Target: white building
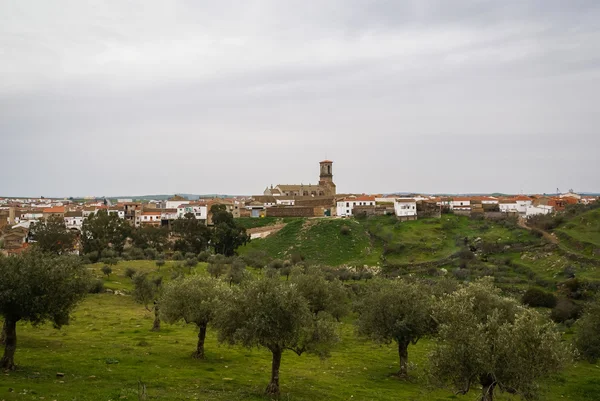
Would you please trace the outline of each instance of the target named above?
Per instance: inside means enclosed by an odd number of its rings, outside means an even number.
[[[185,214],[191,213],[198,219],[206,220],[208,216],[208,210],[206,204],[194,204],[187,203],[181,204],[177,207],[177,218],[184,218]]]
[[[394,207],[395,215],[399,217],[410,216],[417,216],[417,211],[416,200],[414,199],[401,198],[397,198],[394,203]]]
[[[544,205],[540,205],[536,206],[531,205],[527,207],[526,212],[526,217],[527,217],[540,214],[549,214],[553,212],[554,210],[553,206]]]
[[[471,207],[470,198],[466,197],[455,197],[450,200],[449,205],[451,210],[470,210]]]
[[[80,231],[82,230],[82,227],[84,219],[82,211],[77,211],[73,212],[66,212],[64,216],[64,220],[66,228],[69,229],[76,229]]]
[[[376,201],[374,196],[351,196],[338,201],[336,207],[337,216],[341,216],[345,217],[353,215],[353,208],[356,206],[376,206]]]
[[[180,197],[176,197],[170,199],[166,201],[165,206],[166,209],[173,209],[177,208],[181,205],[191,204],[191,201],[184,199]],[[181,199],[176,199],[179,198]]]
[[[163,209],[161,212],[161,219],[164,220],[173,220],[177,219],[178,216],[178,212],[176,208],[172,209]]]

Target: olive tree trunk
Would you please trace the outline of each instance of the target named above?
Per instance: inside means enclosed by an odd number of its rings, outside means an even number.
[[[279,372],[282,354],[282,350],[278,349],[272,351],[272,365],[271,380],[269,384],[266,389],[266,394],[273,395],[279,395],[280,392],[279,387]]]
[[[205,357],[204,346],[205,338],[206,334],[207,324],[206,324],[199,325],[198,341],[197,346],[197,350],[193,353],[193,357],[197,359],[204,359]]]
[[[481,401],[493,401],[493,393],[496,383],[492,375],[488,374],[480,377],[480,383],[482,386],[482,390]]]
[[[156,302],[154,304],[154,316],[155,314],[152,330],[150,331],[160,331],[160,326],[161,322],[159,314],[159,304],[160,303]]]
[[[408,351],[409,341],[398,341],[398,348],[400,367],[398,374],[399,377],[404,378],[408,376]]]
[[[3,330],[5,334],[5,349],[4,354],[0,362],[0,369],[7,370],[15,370],[14,357],[16,349],[17,344],[16,329],[16,321],[5,319],[4,326]]]
[[[5,344],[6,334],[6,321],[3,322],[2,330],[0,333],[0,345],[4,345]]]

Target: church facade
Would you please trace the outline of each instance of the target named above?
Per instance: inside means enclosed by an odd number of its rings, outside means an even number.
[[[281,184],[265,188],[264,195],[268,196],[295,197],[332,197],[336,195],[336,186],[333,180],[333,170],[332,166],[333,162],[329,160],[324,160],[319,163],[320,167],[320,173],[319,180],[317,185],[307,184],[294,184],[290,185],[286,184]]]

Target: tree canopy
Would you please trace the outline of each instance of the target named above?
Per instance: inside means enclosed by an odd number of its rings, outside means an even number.
[[[132,237],[134,245],[142,249],[154,249],[159,252],[162,252],[169,247],[169,231],[167,227],[157,227],[150,225],[145,225],[145,226],[137,228],[133,230]]]
[[[491,279],[486,278],[459,288],[456,292],[445,296],[435,305],[434,316],[439,323],[439,339],[434,350],[430,356],[433,377],[445,383],[450,383],[462,394],[466,394],[475,382],[482,386],[481,400],[492,401],[495,389],[517,394],[526,399],[533,399],[538,391],[538,379],[558,370],[571,358],[571,351],[561,340],[561,336],[552,322],[534,310],[521,306],[513,299],[502,296]]]
[[[308,303],[295,286],[277,279],[261,278],[263,279],[248,282],[240,288],[233,292],[233,296],[228,298],[216,318],[215,323],[219,331],[219,341],[231,344],[240,344],[246,347],[265,347],[272,353],[272,363],[271,380],[266,389],[267,394],[279,395],[279,371],[282,355],[285,350],[291,350],[299,355],[305,352],[315,353],[323,357],[328,355],[330,346],[338,339],[334,329],[334,321],[326,315],[315,316],[310,310]]]
[[[56,256],[42,253],[38,251],[30,251],[20,255],[0,258],[0,313],[5,319],[5,352],[0,364],[0,368],[7,369],[14,369],[14,357],[16,349],[16,324],[20,321],[26,321],[36,325],[50,320],[58,327],[68,322],[69,315],[75,306],[86,295],[90,282],[90,277],[88,272],[77,257],[71,256]]]
[[[198,219],[191,213],[186,213],[183,218],[179,218],[173,222],[173,233],[176,234],[177,238],[174,245],[174,249],[183,253],[192,253],[197,254],[207,249],[211,237],[210,230],[203,221]]]
[[[246,229],[236,223],[231,213],[227,211],[225,205],[216,204],[211,206],[210,212],[212,213],[213,226],[211,244],[215,253],[227,256],[233,256],[238,247],[247,243],[250,239],[249,235],[246,233]]]
[[[160,312],[163,320],[169,323],[174,323],[182,319],[185,323],[194,323],[199,329],[197,348],[193,354],[193,358],[204,359],[205,355],[204,348],[205,337],[208,324],[214,319],[217,310],[220,303],[227,294],[227,289],[221,281],[213,278],[196,275],[192,275],[170,282],[165,286],[163,295],[160,301],[161,308]]]
[[[83,222],[81,240],[84,253],[97,252],[99,254],[108,249],[114,249],[118,254],[122,252],[127,238],[131,235],[132,229],[131,225],[125,220],[118,217],[118,215],[113,213],[109,214],[107,210],[101,210],[96,213],[91,213]]]
[[[35,242],[35,247],[44,252],[54,253],[58,255],[71,253],[75,249],[76,234],[66,228],[63,217],[58,216],[51,216],[46,219],[43,219],[33,224],[32,225],[30,231]]]
[[[423,337],[433,333],[435,329],[435,323],[432,317],[432,300],[431,290],[421,283],[410,283],[402,280],[386,281],[374,282],[367,293],[357,305],[358,317],[356,323],[359,334],[366,336],[377,342],[387,344],[393,341],[397,343],[400,362],[399,376],[406,376],[408,372],[408,348],[410,344],[415,344]]]

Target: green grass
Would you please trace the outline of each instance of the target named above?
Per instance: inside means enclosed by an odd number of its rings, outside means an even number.
[[[423,219],[414,221],[400,222],[393,216],[375,217],[363,220],[349,219],[316,219],[292,221],[280,231],[266,238],[254,240],[249,244],[239,250],[241,254],[252,251],[264,251],[273,258],[285,259],[293,252],[299,252],[310,262],[336,266],[344,264],[357,265],[374,265],[382,262],[382,256],[385,252],[385,262],[392,264],[408,264],[434,261],[447,258],[462,248],[465,236],[472,240],[476,238],[502,245],[540,243],[539,239],[528,231],[517,227],[512,228],[500,223],[470,219],[462,216],[445,215],[440,219]],[[350,232],[347,236],[341,234],[342,225],[350,228]]]
[[[137,400],[138,379],[146,383],[148,399],[181,400],[195,399],[208,400],[268,400],[262,395],[270,375],[270,355],[266,350],[224,346],[217,343],[214,331],[209,328],[206,344],[207,359],[201,362],[190,357],[195,347],[197,332],[191,324],[163,325],[161,332],[151,332],[152,314],[126,296],[101,294],[89,296],[76,310],[70,324],[59,331],[48,325],[35,327],[25,324],[18,324],[17,371],[6,373],[0,382],[0,400]],[[428,388],[426,375],[427,357],[433,343],[424,340],[409,348],[412,377],[408,382],[389,376],[398,369],[397,350],[393,345],[379,346],[356,337],[351,318],[340,324],[341,341],[333,350],[331,358],[324,360],[309,355],[297,356],[291,352],[284,353],[281,370],[282,400],[425,400],[474,399],[475,393],[456,398],[450,390]],[[595,400],[600,390],[600,368],[581,361],[556,379],[547,381],[545,400]],[[497,400],[513,400],[508,395],[500,395]],[[56,378],[56,372],[65,373],[63,378]]]
[[[596,208],[572,217],[554,230],[560,240],[560,246],[567,251],[600,261],[600,209]]]

